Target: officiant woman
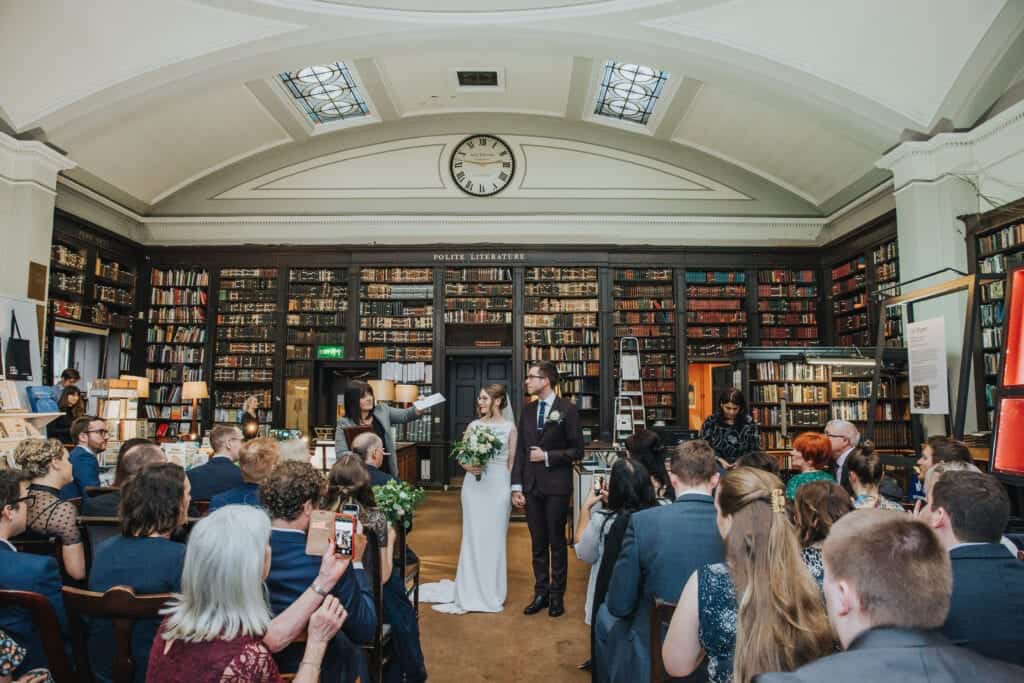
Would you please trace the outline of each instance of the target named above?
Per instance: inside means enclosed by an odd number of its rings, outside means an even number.
[[[357,426],[370,426],[383,442],[386,452],[386,458],[382,465],[381,469],[397,477],[398,473],[396,450],[395,443],[390,430],[392,425],[407,423],[422,415],[424,411],[411,407],[404,409],[393,408],[385,404],[376,405],[372,387],[366,382],[356,380],[349,383],[343,394],[344,416],[338,420],[335,436],[335,448],[338,455],[350,449],[343,428]]]

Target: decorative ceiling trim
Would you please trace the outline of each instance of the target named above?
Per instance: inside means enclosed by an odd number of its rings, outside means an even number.
[[[31,182],[51,192],[55,191],[58,174],[62,171],[76,167],[76,163],[66,156],[58,152],[41,142],[30,140],[21,140],[0,132],[0,176],[13,183]]]

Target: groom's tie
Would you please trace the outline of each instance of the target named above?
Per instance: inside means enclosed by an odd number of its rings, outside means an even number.
[[[542,430],[544,424],[545,416],[547,405],[546,401],[540,401],[538,416],[537,427],[538,431]]]

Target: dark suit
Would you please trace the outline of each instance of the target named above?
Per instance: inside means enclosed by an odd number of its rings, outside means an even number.
[[[385,484],[389,481],[398,481],[398,478],[389,473],[383,471],[374,466],[367,464],[367,469],[370,476],[372,486],[381,486]]]
[[[724,549],[716,523],[716,512],[711,495],[687,494],[678,498],[673,504],[640,511],[631,516],[609,586],[605,602],[595,620],[599,659],[598,665],[610,681],[645,680],[650,679],[649,642],[649,609],[654,598],[677,604],[686,582],[694,571],[705,565],[724,561]]]
[[[227,456],[215,456],[206,464],[190,469],[187,473],[191,486],[191,495],[194,500],[211,500],[214,496],[244,484],[239,467]]]
[[[116,585],[129,585],[138,594],[147,594],[179,592],[186,546],[168,539],[127,537],[119,535],[100,544],[96,549],[88,583],[88,590],[103,592]],[[97,683],[106,683],[112,680],[113,671],[112,666],[116,646],[112,623],[106,619],[91,619],[88,623],[90,660]],[[144,683],[150,651],[161,619],[136,621],[132,633],[132,654],[135,664],[134,683]]]
[[[251,483],[244,483],[239,486],[212,497],[208,511],[211,513],[221,507],[232,504],[240,504],[256,506],[261,506],[259,490],[259,484]]]
[[[372,588],[365,571],[350,566],[331,592],[348,611],[348,616],[339,634],[324,660],[325,675],[323,680],[336,680],[344,672],[346,680],[353,680],[358,671],[361,652],[351,644],[362,645],[373,639],[377,621]],[[271,566],[266,581],[272,611],[276,616],[288,608],[314,581],[318,575],[321,558],[305,554],[307,534],[288,530],[272,529],[270,541],[272,552]],[[277,656],[285,671],[296,671],[303,652],[300,646],[287,648]]]
[[[61,592],[61,577],[54,557],[12,551],[6,543],[0,541],[0,589],[28,591],[38,593],[46,597],[53,607],[63,632],[67,634],[67,622]],[[47,660],[35,626],[30,613],[24,610],[6,608],[0,611],[0,628],[27,650],[27,655],[17,672],[22,673],[31,669],[46,666]]]
[[[113,491],[84,499],[81,508],[81,515],[89,517],[117,517],[118,515],[121,498],[121,491]]]
[[[516,452],[511,479],[512,486],[521,486],[526,499],[526,511],[531,540],[536,594],[543,595],[550,593],[559,596],[564,595],[567,578],[566,524],[570,499],[573,489],[573,463],[583,458],[583,441],[578,412],[574,404],[560,397],[556,397],[541,429],[537,426],[538,403],[527,404],[519,418]],[[548,462],[529,462],[529,450],[535,446],[547,452]],[[550,555],[550,582],[549,577],[549,551]]]
[[[851,496],[855,495],[852,488],[849,477],[849,459],[854,449],[850,449],[846,454],[843,463],[842,471],[840,473],[838,458],[831,463],[831,472],[837,481]],[[840,458],[843,456],[840,453]]]
[[[846,651],[820,659],[789,673],[768,673],[755,677],[755,683],[862,683],[866,681],[894,681],[940,683],[962,683],[966,681],[981,683],[1020,683],[1024,678],[1024,668],[985,658],[969,650],[955,646],[939,633],[909,629],[881,627],[867,631],[856,638]]]
[[[62,500],[79,497],[85,498],[85,486],[100,486],[98,461],[96,455],[81,446],[77,446],[69,453],[69,459],[72,465],[73,481],[65,486],[60,491],[60,496]]]
[[[950,610],[942,630],[944,635],[956,644],[963,645],[984,655],[1024,666],[1024,563],[1015,558],[1008,549],[997,542],[957,547],[950,551],[953,576],[953,588]]]

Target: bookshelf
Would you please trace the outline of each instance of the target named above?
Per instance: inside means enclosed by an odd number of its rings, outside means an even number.
[[[526,268],[524,279],[524,358],[527,368],[532,361],[547,360],[556,363],[561,381],[557,389],[562,396],[574,402],[579,410],[584,441],[588,442],[600,435],[600,329],[598,317],[600,303],[597,267],[578,267],[540,266]]]
[[[446,268],[444,272],[444,316],[446,345],[456,347],[499,348],[512,346],[513,298],[512,269],[500,267],[476,267],[472,268]]]
[[[275,358],[278,349],[277,334],[280,317],[278,298],[279,269],[259,267],[231,267],[220,269],[217,303],[215,355],[213,374],[213,389],[214,423],[237,424],[247,397],[253,395],[260,399],[257,415],[260,423],[260,434],[266,434],[273,421],[273,405],[270,400],[275,379]]]
[[[83,245],[59,232],[55,232],[51,249],[49,289],[50,311],[57,318],[90,324],[115,330],[128,330],[131,326],[136,299],[136,276],[131,266],[106,256],[98,249]]]
[[[838,346],[856,346],[860,347],[872,345],[871,329],[868,305],[868,281],[867,258],[861,254],[853,258],[843,262],[831,269],[831,286],[830,295],[832,307],[834,329]]]
[[[51,249],[49,288],[50,311],[53,316],[69,320],[83,321],[83,308],[82,303],[85,296],[85,280],[87,257],[87,250],[83,247],[78,247],[55,233]]]
[[[874,272],[875,289],[890,287],[900,282],[898,241],[894,239],[883,243],[871,251],[871,261]],[[879,323],[884,325],[885,342],[887,347],[900,348],[904,346],[902,308],[894,308],[890,310],[880,308],[876,317]],[[885,291],[885,296],[891,296],[899,291],[894,289],[889,289]]]
[[[687,360],[691,362],[705,360],[723,361],[727,355],[745,344],[749,336],[749,328],[745,302],[747,297],[746,273],[742,271],[721,271],[687,270],[684,275],[686,286],[686,340]]]
[[[676,306],[674,292],[674,272],[672,268],[618,268],[614,270],[613,291],[613,343],[616,381],[619,376],[619,342],[622,337],[630,336],[638,338],[644,391],[644,401],[647,423],[652,424],[659,420],[669,424],[676,423],[677,366],[676,343]],[[639,390],[638,383],[629,383],[627,390]]]
[[[751,415],[760,427],[762,449],[777,450],[789,448],[791,439],[798,433],[804,431],[822,431],[829,419],[829,370],[826,366],[810,365],[798,361],[764,360],[751,363],[749,371],[749,399]],[[788,417],[788,436],[782,435],[782,411],[780,401],[784,397],[787,401]]]
[[[761,346],[806,346],[819,344],[819,338],[817,311],[818,288],[816,271],[807,269],[773,269],[758,271],[757,307],[759,316]],[[854,301],[853,297],[842,301]]]
[[[205,369],[207,349],[207,321],[209,274],[204,268],[152,268],[150,275],[150,298],[147,316],[146,347],[146,375],[150,382],[150,395],[146,402],[145,409],[148,420],[148,435],[152,438],[172,437],[190,432],[191,404],[181,400],[181,382],[207,380]]]
[[[349,295],[346,268],[290,268],[289,276],[286,324],[287,328],[285,352],[286,365],[285,372],[286,378],[311,378],[318,345],[340,345],[344,348],[345,341],[346,313],[348,309]]]
[[[908,448],[912,442],[910,423],[909,379],[906,373],[882,371],[876,408],[874,442],[878,449],[895,450]],[[869,416],[873,369],[836,366],[831,371],[830,389],[832,417],[852,422],[863,432],[866,427]]]

